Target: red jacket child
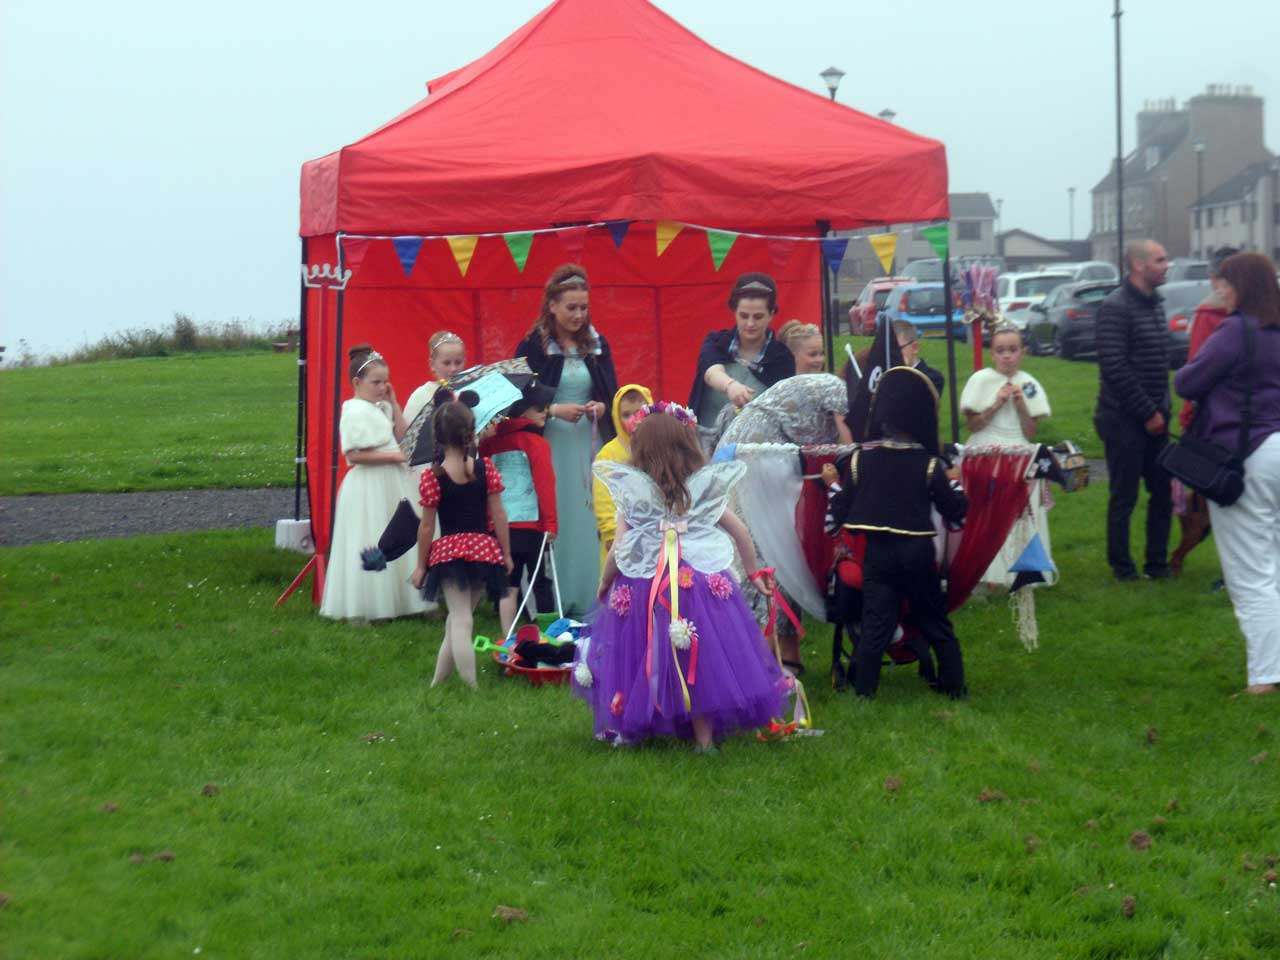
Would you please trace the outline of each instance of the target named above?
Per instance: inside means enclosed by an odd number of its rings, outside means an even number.
[[[524,530],[555,535],[557,531],[556,495],[555,478],[549,442],[536,429],[531,419],[519,416],[499,422],[494,435],[479,443],[480,455],[491,457],[502,476],[505,490],[501,494],[511,530]]]

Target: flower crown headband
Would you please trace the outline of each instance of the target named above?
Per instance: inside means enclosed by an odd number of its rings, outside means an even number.
[[[640,423],[651,414],[658,413],[664,413],[674,418],[683,425],[692,429],[696,428],[698,423],[696,415],[688,408],[672,401],[660,401],[642,407],[627,420],[627,429],[633,433]]]

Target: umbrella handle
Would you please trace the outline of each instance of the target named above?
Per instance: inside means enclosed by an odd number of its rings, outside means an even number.
[[[532,572],[529,577],[529,586],[525,593],[514,617],[504,639],[510,640],[523,613],[533,592],[538,574],[540,570],[544,554],[547,550],[547,534],[544,533],[537,560]]]
[[[562,620],[564,616],[563,606],[558,578],[557,569],[554,557],[554,547],[548,545],[547,552],[549,565],[551,572],[556,608],[559,616]]]

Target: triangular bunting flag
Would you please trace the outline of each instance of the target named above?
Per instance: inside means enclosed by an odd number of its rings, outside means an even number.
[[[674,239],[683,230],[683,224],[677,222],[661,220],[656,223],[656,244],[657,256],[661,256]]]
[[[454,236],[445,238],[452,252],[462,277],[466,276],[468,270],[479,239],[477,236]]]
[[[341,241],[342,249],[342,269],[349,269],[354,272],[358,270],[367,252],[369,245],[369,239],[343,237]]]
[[[607,221],[607,226],[615,244],[615,249],[619,249],[621,246],[630,226],[631,221],[621,220]]]
[[[1016,561],[1008,568],[1012,572],[1035,571],[1046,572],[1056,569],[1044,548],[1043,543],[1037,531],[1032,537]]]
[[[937,224],[920,229],[920,235],[928,241],[939,258],[944,259],[948,257],[949,243],[949,230],[947,224]]]
[[[392,241],[406,278],[411,275],[423,242],[423,238],[417,237],[397,237]]]
[[[898,239],[896,234],[891,233],[887,234],[869,236],[867,239],[879,260],[886,276],[891,274]]]
[[[503,238],[515,264],[520,272],[524,270],[535,235],[531,232],[504,234]]]
[[[780,273],[783,269],[794,251],[796,244],[790,240],[782,239],[769,239],[767,245],[773,270]]]
[[[838,273],[846,252],[849,240],[848,238],[825,238],[820,241],[823,258],[827,265],[833,272]]]
[[[578,227],[566,230],[559,231],[558,235],[566,251],[569,262],[576,263],[580,262],[587,237],[587,227]]]
[[[708,230],[706,234],[715,269],[718,271],[735,243],[738,235],[732,232]]]

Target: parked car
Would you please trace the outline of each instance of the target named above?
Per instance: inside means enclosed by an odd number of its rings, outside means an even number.
[[[945,336],[946,318],[944,287],[942,283],[915,283],[895,288],[888,298],[882,313],[890,322],[901,319],[912,323],[922,336],[932,334]],[[967,326],[963,320],[963,310],[952,304],[952,319],[957,340],[967,341]]]
[[[1183,281],[1167,282],[1158,288],[1158,292],[1163,299],[1163,306],[1169,334],[1170,367],[1175,370],[1186,362],[1191,325],[1197,308],[1212,292],[1212,284],[1206,279]]]
[[[1062,271],[1071,273],[1075,282],[1091,281],[1112,281],[1118,283],[1120,279],[1120,274],[1115,264],[1103,261],[1086,261],[1077,263],[1055,264],[1052,268],[1054,272]]]
[[[1095,334],[1097,310],[1102,300],[1120,284],[1114,281],[1087,281],[1060,285],[1050,292],[1042,302],[1029,308],[1032,318],[1027,327],[1026,339],[1032,352],[1039,353],[1053,352],[1065,359],[1077,359],[1096,356]]]
[[[857,299],[849,309],[848,314],[850,335],[873,334],[875,330],[877,313],[883,308],[891,290],[897,287],[912,283],[909,277],[881,277],[869,281],[863,288]]]
[[[1047,295],[1057,287],[1072,282],[1072,274],[1068,272],[1046,271],[1024,273],[1008,273],[998,276],[996,293],[1000,312],[1021,329],[1025,328],[1025,323],[1019,324],[1017,317],[1010,317],[1011,312],[1025,309],[1042,302]]]
[[[1175,258],[1170,262],[1165,280],[1166,284],[1188,281],[1209,281],[1209,265],[1207,261],[1187,258]]]
[[[902,275],[918,282],[943,282],[942,262],[940,258],[925,258],[912,261],[903,268]],[[1004,272],[1005,264],[1003,257],[982,255],[967,255],[951,258],[952,284],[963,283],[959,275],[971,266],[978,264],[985,266],[995,267],[997,271]]]

